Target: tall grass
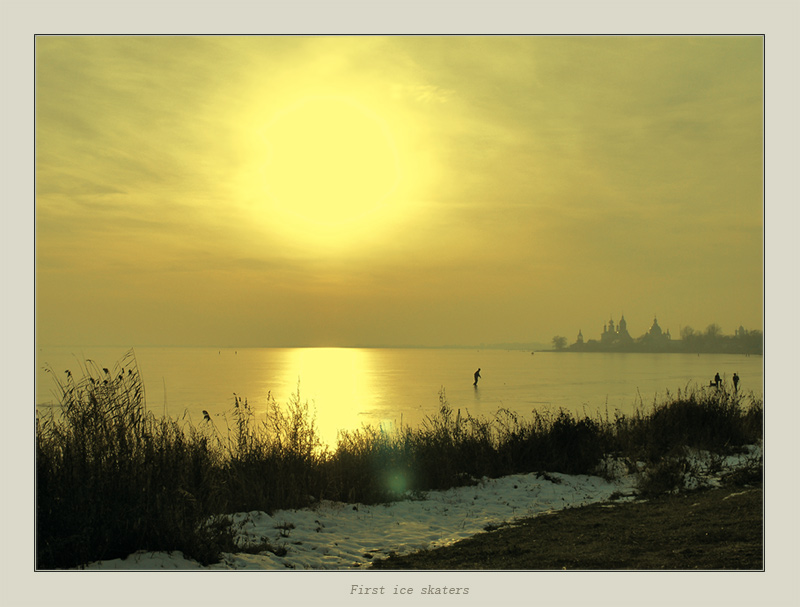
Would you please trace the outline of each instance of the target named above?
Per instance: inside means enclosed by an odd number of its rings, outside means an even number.
[[[77,381],[70,373],[60,386],[62,407],[58,415],[36,415],[37,556],[39,567],[66,567],[98,558],[122,556],[138,549],[171,550],[179,545],[205,563],[214,558],[219,538],[214,538],[206,519],[225,503],[223,465],[220,451],[203,436],[191,429],[187,432],[176,420],[156,417],[145,410],[143,385],[134,358],[130,357],[110,370],[88,365],[82,378]]]
[[[633,415],[627,416],[618,415],[614,422],[612,448],[627,456],[653,462],[674,453],[684,447],[689,447],[716,452],[722,452],[760,439],[763,433],[763,401],[730,391],[721,386],[717,389],[704,388],[691,390],[679,391],[676,397],[667,396],[663,402],[654,402],[650,411],[645,411],[643,407],[638,407]]]
[[[61,409],[36,417],[37,567],[41,569],[72,567],[95,560],[123,557],[137,550],[179,550],[205,564],[216,561],[221,551],[244,548],[233,544],[233,533],[223,514],[244,511],[305,507],[323,499],[367,503],[390,501],[422,491],[471,483],[482,477],[527,472],[595,473],[606,454],[655,463],[687,446],[719,451],[756,442],[762,435],[762,403],[724,391],[689,391],[629,416],[576,418],[566,412],[538,413],[524,419],[504,409],[488,420],[453,410],[442,391],[438,411],[416,428],[404,426],[392,432],[369,426],[340,434],[334,447],[323,446],[308,407],[297,391],[285,406],[270,400],[266,414],[257,416],[244,398],[236,396],[233,408],[220,424],[159,417],[146,409],[143,385],[132,352],[111,370],[87,363],[80,380],[69,373],[59,383]]]

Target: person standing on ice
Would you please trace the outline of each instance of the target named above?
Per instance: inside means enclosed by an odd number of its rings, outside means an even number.
[[[738,387],[739,379],[738,373],[734,373],[733,376],[733,378],[734,390],[738,392]]]
[[[480,372],[481,369],[479,367],[478,369],[474,374],[474,386],[477,386],[478,382],[478,381],[481,377]]]

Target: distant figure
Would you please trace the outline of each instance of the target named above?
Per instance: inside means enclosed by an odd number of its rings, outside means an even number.
[[[714,384],[716,388],[719,388],[721,381],[721,379],[719,373],[716,373],[715,376],[714,380]]]
[[[204,420],[208,422],[208,421],[212,421],[211,420],[209,413],[205,410],[202,411],[204,418]]]
[[[735,391],[739,391],[738,390],[739,377],[737,373],[735,373],[734,372],[732,380],[733,379],[734,389]]]
[[[474,386],[477,386],[478,382],[478,381],[481,377],[480,372],[481,369],[479,367],[478,369],[474,374]]]

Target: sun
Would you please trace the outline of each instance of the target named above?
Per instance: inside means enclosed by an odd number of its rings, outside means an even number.
[[[278,112],[265,126],[262,132],[265,160],[262,172],[263,187],[272,205],[281,211],[313,226],[334,227],[359,221],[379,211],[396,189],[401,176],[396,145],[384,121],[370,110],[354,101],[343,97],[321,96],[305,98]]]

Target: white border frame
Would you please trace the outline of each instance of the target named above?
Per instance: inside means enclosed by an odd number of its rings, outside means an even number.
[[[435,601],[463,605],[653,605],[796,604],[797,526],[795,515],[797,457],[793,432],[797,427],[796,396],[788,387],[800,367],[787,335],[797,310],[797,252],[798,82],[798,2],[776,0],[675,3],[663,1],[526,1],[334,1],[252,2],[241,1],[81,2],[3,0],[0,15],[3,51],[2,98],[2,161],[3,331],[2,376],[4,492],[3,593],[7,605],[220,605],[249,604],[316,605],[398,604],[403,600],[389,595],[382,601],[352,597],[347,594],[351,583],[384,584],[470,586],[470,595]],[[33,200],[34,34],[83,34],[278,34],[282,33],[351,34],[758,34],[766,35],[765,270],[765,405],[767,421],[766,462],[766,571],[761,573],[543,572],[464,573],[450,572],[143,573],[33,572],[33,467],[28,433],[34,382],[34,223]]]

